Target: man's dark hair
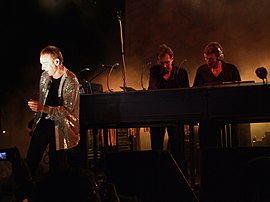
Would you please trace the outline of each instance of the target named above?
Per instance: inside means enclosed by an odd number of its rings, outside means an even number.
[[[160,45],[156,55],[157,59],[164,56],[166,54],[167,54],[172,58],[174,58],[174,54],[171,48],[165,44],[161,44],[163,45]]]
[[[224,59],[223,49],[221,45],[217,42],[211,42],[205,46],[204,50],[204,54],[208,54],[207,55],[211,54],[215,54],[218,59],[220,60]]]

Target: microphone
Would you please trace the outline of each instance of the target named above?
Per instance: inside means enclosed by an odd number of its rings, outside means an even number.
[[[148,61],[144,67],[147,67],[153,64],[152,63],[150,60],[149,63]]]
[[[189,60],[185,59],[180,63],[179,67],[181,67],[184,63],[188,61]]]
[[[119,63],[116,63],[113,65],[102,64],[101,66],[107,68],[117,68],[119,65]]]
[[[122,12],[118,10],[117,13],[117,17],[119,21],[121,18],[121,14]]]
[[[180,69],[183,64],[189,60],[185,59],[180,63],[180,64],[178,68],[177,67],[176,75],[178,75]]]
[[[82,72],[91,70],[89,68],[85,68],[81,70],[77,73],[77,76]]]
[[[263,80],[263,84],[267,83],[267,73],[268,73],[266,69],[267,68],[262,67],[258,67],[260,68],[257,68],[255,72],[256,72],[256,74],[259,78]]]
[[[259,78],[263,80],[267,78],[267,75],[268,73],[265,67],[260,67],[256,69],[256,74]]]

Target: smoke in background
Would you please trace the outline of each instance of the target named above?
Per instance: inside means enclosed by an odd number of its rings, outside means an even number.
[[[191,84],[193,83],[194,75],[198,66],[203,63],[203,50],[205,45],[211,41],[219,41],[224,49],[225,61],[237,64],[243,80],[250,80],[261,81],[256,77],[255,70],[258,67],[263,66],[269,69],[270,39],[270,31],[269,20],[270,14],[267,9],[270,5],[270,1],[260,1],[260,3],[253,0],[237,1],[226,0],[216,1],[212,0],[202,1],[195,0],[189,1],[167,0],[153,1],[139,0],[137,1],[126,1],[126,53],[131,66],[139,68],[143,64],[149,60],[155,62],[155,54],[158,47],[161,43],[165,43],[173,48],[175,55],[175,64],[178,65],[185,59],[189,61],[184,65],[189,74]],[[127,77],[132,79],[132,76]]]

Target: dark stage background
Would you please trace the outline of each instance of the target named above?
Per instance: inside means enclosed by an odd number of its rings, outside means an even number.
[[[87,76],[89,80],[102,70],[101,64],[113,64],[117,62],[121,65],[111,73],[110,86],[114,91],[121,91],[120,86],[123,86],[120,29],[117,13],[119,13],[123,27],[123,32],[126,67],[126,79],[127,85],[138,90],[142,90],[141,77],[143,73],[143,86],[148,88],[148,68],[146,64],[150,62],[154,63],[156,50],[160,44],[165,43],[172,47],[175,53],[175,64],[179,65],[184,59],[188,60],[183,66],[188,70],[191,85],[197,68],[203,61],[203,48],[209,41],[219,41],[224,48],[225,61],[233,63],[238,66],[243,80],[253,80],[257,82],[262,82],[256,76],[255,72],[256,68],[264,66],[268,71],[269,67],[270,41],[270,14],[267,10],[270,6],[270,1],[240,0],[236,1],[230,0],[157,0],[153,1],[143,0],[49,0],[30,0],[24,1],[13,0],[1,2],[1,9],[2,67],[0,93],[1,91],[1,130],[7,130],[6,134],[0,134],[0,148],[17,146],[24,155],[30,140],[25,127],[32,114],[27,105],[27,100],[35,95],[41,70],[39,62],[39,52],[45,45],[54,44],[60,47],[63,53],[66,67],[77,73],[86,67],[90,69]],[[107,91],[106,80],[109,70],[106,70],[91,82],[103,84],[103,90]]]

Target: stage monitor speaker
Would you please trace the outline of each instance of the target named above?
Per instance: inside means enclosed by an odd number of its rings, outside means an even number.
[[[189,185],[182,172],[171,155],[168,151],[122,151],[124,152],[108,153],[105,159],[107,176],[109,181],[115,185],[117,192],[120,196],[136,196],[140,201],[145,202],[153,201],[157,202],[162,201],[166,202],[169,201],[197,202],[198,200],[196,196]]]
[[[265,201],[265,198],[270,199],[270,147],[242,147],[238,148],[215,148],[202,151],[202,162],[201,166],[202,168],[201,177],[200,202],[231,202]]]

